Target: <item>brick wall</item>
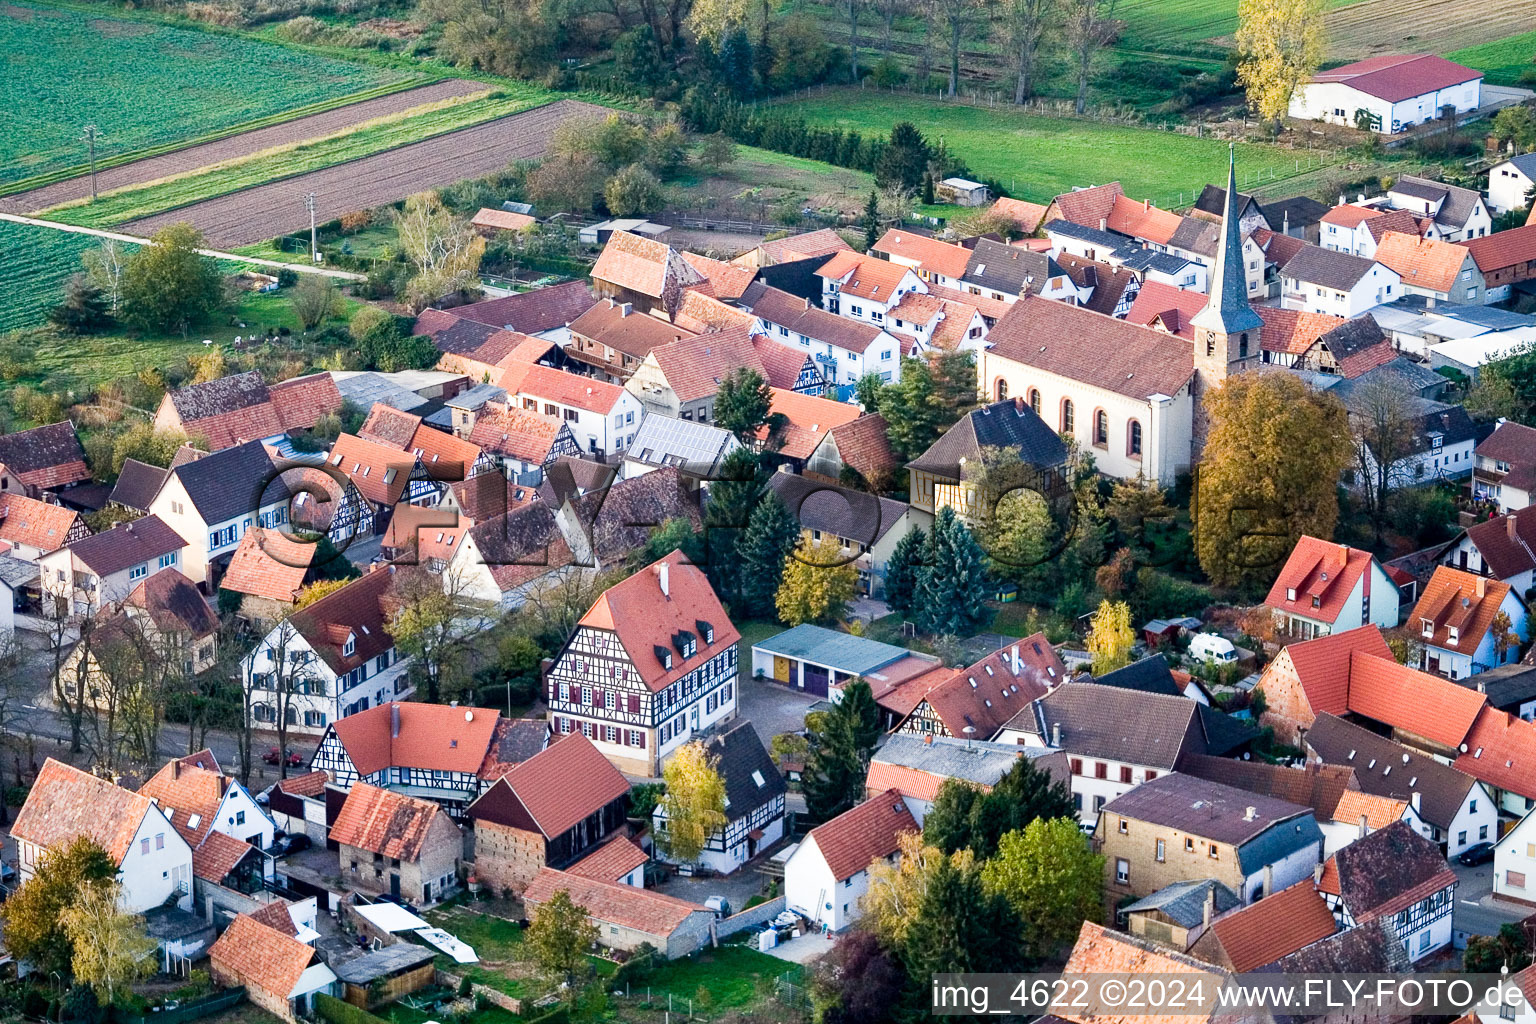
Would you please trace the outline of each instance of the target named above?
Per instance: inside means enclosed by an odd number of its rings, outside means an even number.
[[[276,994],[256,985],[251,984],[238,972],[230,969],[218,960],[210,959],[210,972],[213,980],[217,985],[227,988],[244,986],[251,1002],[261,1008],[286,1021],[294,1021],[294,1016],[286,994]]]
[[[1170,828],[1125,818],[1127,832],[1119,833],[1120,816],[1106,812],[1101,817],[1099,836],[1102,840],[1101,852],[1105,859],[1106,904],[1112,910],[1127,895],[1143,898],[1175,882],[1214,877],[1236,892],[1243,893],[1245,880],[1234,847],[1217,843],[1218,857],[1209,857],[1209,840]],[[1123,885],[1116,880],[1117,858],[1129,861],[1129,881]],[[1156,860],[1156,842],[1164,839],[1164,860]],[[1185,839],[1193,839],[1193,850],[1186,850]]]
[[[1296,745],[1300,729],[1310,728],[1316,718],[1287,651],[1283,650],[1265,669],[1257,686],[1263,691],[1267,707],[1260,724],[1274,727],[1276,740],[1291,745]]]
[[[484,821],[475,821],[475,851],[474,874],[497,895],[508,890],[520,895],[544,866],[545,842],[541,834]]]

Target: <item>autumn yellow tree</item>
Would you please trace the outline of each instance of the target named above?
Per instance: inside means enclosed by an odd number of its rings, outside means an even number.
[[[1245,88],[1250,108],[1262,119],[1272,122],[1278,132],[1295,90],[1308,81],[1321,64],[1325,43],[1323,17],[1327,6],[1325,0],[1239,0],[1239,26],[1235,36],[1239,58],[1237,73]]]
[[[1128,603],[1103,600],[1093,616],[1086,642],[1087,649],[1092,656],[1092,671],[1096,676],[1113,671],[1129,663],[1131,651],[1135,641],[1135,634],[1131,624],[1131,615]]]
[[[857,568],[830,544],[815,545],[804,540],[796,551],[786,558],[782,580],[774,603],[780,620],[789,626],[829,620],[840,615],[855,595],[857,584]]]
[[[157,965],[156,944],[146,933],[143,916],[124,912],[119,909],[122,886],[116,880],[88,886],[79,891],[70,905],[61,912],[58,922],[74,946],[71,968],[76,981],[92,986],[103,1004],[111,1004],[120,990],[155,973]]]
[[[1221,586],[1266,586],[1302,534],[1330,539],[1338,518],[1337,485],[1354,454],[1346,410],[1336,396],[1311,389],[1293,374],[1239,374],[1206,394],[1204,407],[1211,423],[1192,499],[1197,551],[1202,568],[1212,581]]]
[[[869,868],[869,885],[860,902],[864,926],[878,936],[886,948],[899,949],[918,913],[933,876],[946,855],[936,846],[925,844],[921,832],[906,832],[898,837],[900,852],[894,863],[884,860],[875,861]],[[969,862],[974,857],[968,849],[952,854],[958,864]]]
[[[671,858],[681,863],[694,862],[704,849],[712,835],[726,824],[724,783],[718,771],[719,757],[710,757],[701,741],[695,740],[674,752],[662,768],[666,791],[660,803],[665,821],[664,830],[657,831],[657,841]]]

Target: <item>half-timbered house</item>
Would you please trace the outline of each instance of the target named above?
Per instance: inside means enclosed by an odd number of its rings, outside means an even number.
[[[702,571],[676,551],[604,592],[584,616],[546,674],[546,696],[555,733],[583,732],[619,770],[642,776],[657,776],[665,757],[693,736],[736,716],[737,642],[740,638]]]
[[[543,868],[566,869],[614,833],[625,829],[630,785],[585,736],[568,735],[510,770],[476,799],[466,812],[475,824],[475,874],[497,894],[508,890],[521,893]]]
[[[1458,880],[1435,842],[1417,834],[1407,822],[1399,820],[1340,849],[1324,863],[1317,887],[1341,927],[1347,929],[1380,919],[1413,962],[1451,944],[1454,897]]]
[[[421,458],[413,453],[344,433],[338,437],[326,460],[330,467],[347,475],[364,499],[373,506],[373,530],[380,533],[386,526],[395,506],[403,502],[415,505],[436,506],[446,487],[430,475]]]
[[[751,723],[743,721],[710,738],[706,745],[706,753],[712,759],[718,758],[717,767],[725,787],[725,825],[710,836],[695,862],[721,874],[729,874],[783,838],[786,785]],[[660,803],[653,813],[654,830],[658,836],[667,831],[667,813]]]

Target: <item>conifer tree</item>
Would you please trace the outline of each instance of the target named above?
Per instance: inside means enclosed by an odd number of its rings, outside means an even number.
[[[915,528],[897,542],[887,565],[885,577],[885,600],[891,611],[904,616],[910,614],[915,606],[917,588],[928,537],[921,528]]]
[[[959,521],[952,508],[945,506],[936,518],[925,552],[925,563],[919,574],[917,610],[920,625],[926,632],[943,635],[970,636],[987,620],[986,603],[989,592],[984,553],[966,526]]]
[[[800,535],[798,524],[778,495],[770,490],[751,512],[746,529],[737,541],[736,557],[740,567],[741,603],[748,616],[755,618],[769,618],[775,613],[775,598],[783,579],[785,559],[793,552]]]

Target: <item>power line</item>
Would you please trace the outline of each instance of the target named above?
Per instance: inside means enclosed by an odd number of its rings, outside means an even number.
[[[98,198],[97,183],[96,160],[95,152],[98,139],[98,127],[93,124],[88,124],[83,129],[82,137],[88,146],[91,186],[91,198],[93,202]]]
[[[315,193],[312,191],[305,194],[305,201],[310,220],[311,238],[311,250],[312,262],[319,263],[320,259],[317,244]]]

